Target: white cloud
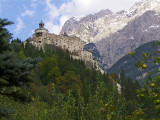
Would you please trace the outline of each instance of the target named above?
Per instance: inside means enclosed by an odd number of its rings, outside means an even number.
[[[103,9],[109,9],[113,12],[117,12],[121,10],[127,10],[131,7],[132,7],[134,3],[139,1],[141,0],[67,0],[65,3],[64,1],[60,7],[56,7],[56,5],[52,3],[51,4],[52,0],[46,0],[46,11],[48,15],[48,18],[46,28],[49,29],[50,32],[53,32],[57,34],[59,33],[62,27],[66,20],[70,18],[70,17],[77,16],[82,16],[90,14],[94,14],[94,13],[98,12]],[[59,24],[57,25],[53,25],[53,22],[57,20],[59,20]]]
[[[49,20],[52,20],[59,16],[59,9],[53,4],[51,4],[51,0],[46,0],[46,10],[48,14],[49,18]]]
[[[46,7],[45,11],[47,12],[48,19],[45,24],[46,28],[50,31],[49,32],[53,33],[58,34],[60,30],[60,25],[54,25],[53,22],[54,20],[58,19],[58,18],[60,15],[59,11],[60,12],[58,8],[53,4],[52,5],[51,0],[46,0],[46,4],[45,2],[46,6]]]
[[[62,17],[61,15],[60,22],[60,27],[63,27],[64,23],[72,16],[63,15]]]
[[[16,34],[19,34],[20,32],[25,26],[21,18],[17,18],[17,22],[18,22],[14,31]]]
[[[20,15],[23,17],[24,17],[28,15],[28,16],[32,16],[33,15],[35,11],[31,10],[26,10],[25,12]]]
[[[34,35],[34,30],[31,30],[28,36],[31,37],[32,37],[33,33]]]
[[[69,9],[70,14],[75,15],[81,15],[79,16],[83,15],[92,14],[97,12],[103,9],[109,9],[113,12],[116,12],[122,10],[126,10],[130,8],[134,3],[139,1],[141,0],[72,0],[68,2],[62,4],[61,8],[61,12],[63,12],[60,14],[66,13],[66,9],[68,11]]]
[[[31,3],[30,7],[31,6],[34,10],[36,10],[39,3],[37,0],[32,0]]]
[[[58,34],[60,30],[60,26],[59,25],[55,25],[51,22],[49,21],[45,23],[46,28],[50,31],[49,32],[53,33]]]
[[[32,2],[31,6],[34,10],[35,9],[37,8],[37,4],[33,3]]]

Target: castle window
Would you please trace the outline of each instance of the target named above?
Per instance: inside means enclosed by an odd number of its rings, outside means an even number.
[[[36,37],[42,36],[42,33],[40,32],[38,33],[36,33]]]
[[[38,42],[41,43],[41,41]]]

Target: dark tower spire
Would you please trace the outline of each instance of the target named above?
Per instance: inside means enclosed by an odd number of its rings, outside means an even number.
[[[39,24],[39,28],[44,28],[44,24],[41,19],[41,22]]]

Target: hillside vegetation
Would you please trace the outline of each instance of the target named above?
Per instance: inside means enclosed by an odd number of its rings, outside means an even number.
[[[0,19],[0,70],[0,119],[5,120],[122,120],[131,118],[132,116],[138,120],[139,117],[145,117],[145,120],[153,118],[156,119],[160,118],[159,111],[154,109],[155,105],[148,99],[143,100],[137,97],[136,90],[141,88],[136,80],[134,83],[128,77],[127,79],[123,70],[121,71],[120,78],[115,73],[107,74],[102,74],[98,71],[91,69],[86,68],[83,61],[74,60],[69,56],[69,52],[61,49],[54,46],[45,46],[45,50],[38,49],[27,42],[25,47],[22,42],[18,38],[11,41],[11,35],[5,27],[6,26],[12,23],[5,19]],[[121,94],[118,93],[116,84],[117,82],[121,84],[122,88]]]

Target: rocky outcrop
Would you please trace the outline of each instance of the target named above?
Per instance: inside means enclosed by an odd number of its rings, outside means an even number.
[[[145,43],[155,40],[160,40],[160,13],[158,13],[154,11],[148,11],[141,16],[136,18],[134,21],[128,23],[128,25],[124,27],[125,28],[111,35],[111,36],[96,43],[96,45],[101,55],[102,59],[102,61],[103,69],[107,69],[111,67],[114,64],[121,58],[125,55],[137,48],[139,46]]]
[[[84,45],[83,50],[91,52],[93,56],[93,59],[99,61],[101,60],[101,57],[99,52],[95,44],[94,43],[91,43]]]

